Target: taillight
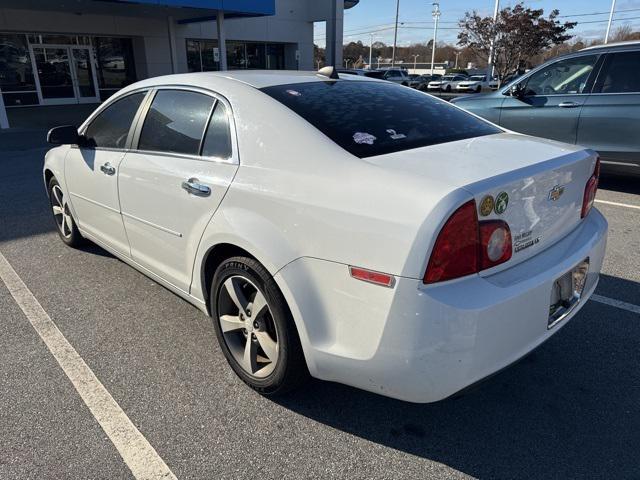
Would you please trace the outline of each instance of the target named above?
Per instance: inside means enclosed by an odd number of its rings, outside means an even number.
[[[581,218],[583,218],[588,214],[594,203],[597,191],[599,179],[600,169],[600,158],[597,158],[596,163],[593,174],[589,179],[585,187],[583,198],[583,201],[581,213]]]
[[[505,262],[511,258],[512,252],[512,241],[509,227],[506,222],[499,220],[481,221],[479,225],[480,231],[480,270],[484,270]]]
[[[512,242],[510,230],[507,223],[500,220],[478,221],[476,203],[472,199],[457,209],[445,223],[436,240],[423,281],[426,284],[449,280],[478,272],[482,270],[496,266],[509,260],[512,254]]]
[[[457,209],[445,223],[436,240],[424,278],[424,283],[433,283],[463,276],[477,272],[479,263],[478,254],[479,232],[475,201],[471,200]]]

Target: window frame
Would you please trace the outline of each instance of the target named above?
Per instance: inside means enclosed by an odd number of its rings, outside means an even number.
[[[84,145],[72,145],[72,148],[81,148],[99,151],[124,152],[129,151],[134,131],[141,113],[148,99],[150,91],[149,87],[142,87],[137,89],[129,91],[125,94],[111,97],[89,116],[85,122],[79,127],[78,131],[81,136],[85,135],[88,129],[97,117],[101,115],[106,110],[119,101],[136,94],[143,93],[145,94],[132,120],[124,147],[120,148],[104,147],[95,147]]]
[[[138,115],[133,133],[129,150],[133,152],[152,155],[180,158],[219,163],[240,165],[237,138],[237,132],[232,108],[230,103],[225,97],[218,93],[210,90],[198,87],[191,87],[179,85],[152,86],[142,106],[142,110],[138,112]],[[143,150],[138,148],[140,137],[146,118],[156,94],[162,90],[185,91],[195,93],[202,94],[212,97],[214,101],[210,109],[200,141],[199,152],[202,152],[204,142],[210,123],[212,115],[219,101],[225,106],[228,120],[232,151],[231,156],[227,158],[223,158],[211,156],[198,155],[152,150]]]
[[[640,53],[640,47],[635,49],[613,50],[605,52],[602,56],[603,60],[599,70],[597,78],[594,82],[591,94],[594,95],[640,95],[640,92],[602,92],[601,90],[603,86],[604,76],[607,72],[607,70],[612,62],[615,54],[636,53]]]
[[[579,55],[574,55],[559,57],[553,60],[546,62],[529,72],[512,81],[506,82],[505,87],[499,92],[506,96],[510,95],[511,86],[516,85],[521,85],[525,88],[532,76],[544,69],[565,60],[571,60],[586,56],[596,56],[596,61],[592,70],[586,82],[585,90],[581,93],[561,93],[534,95],[526,95],[526,98],[541,97],[574,96],[578,96],[591,95],[597,78],[601,70],[605,55],[601,53],[590,51],[592,52],[585,52]]]

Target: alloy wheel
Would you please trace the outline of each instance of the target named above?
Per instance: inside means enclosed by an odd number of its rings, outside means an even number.
[[[72,225],[72,218],[68,206],[64,200],[64,195],[59,185],[54,185],[51,191],[51,202],[54,218],[59,229],[63,237],[70,238],[73,232]]]
[[[234,359],[245,372],[257,378],[265,378],[273,372],[278,362],[279,346],[277,332],[270,308],[264,295],[257,286],[244,276],[236,275],[226,279],[220,288],[218,296],[218,319],[225,342]]]

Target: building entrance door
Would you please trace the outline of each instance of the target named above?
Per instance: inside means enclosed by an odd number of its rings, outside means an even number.
[[[94,57],[90,47],[71,45],[47,45],[31,44],[30,48],[36,74],[36,83],[40,103],[44,105],[52,105],[82,103],[92,103],[99,102],[99,94],[97,86]]]

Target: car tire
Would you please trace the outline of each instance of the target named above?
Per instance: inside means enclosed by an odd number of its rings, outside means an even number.
[[[64,197],[64,193],[59,183],[55,177],[51,177],[48,186],[49,198],[55,224],[56,224],[56,229],[62,241],[67,245],[74,248],[82,246],[85,241],[78,229],[69,207]]]
[[[476,86],[475,92],[477,93],[481,93],[482,88],[480,87],[482,86],[478,86],[477,88]]]
[[[445,88],[445,92],[450,93],[451,91],[451,86],[449,85],[448,84]]]
[[[272,276],[257,260],[248,257],[236,256],[226,260],[215,270],[210,295],[211,309],[216,336],[225,358],[238,377],[254,390],[265,396],[274,396],[286,393],[301,385],[309,376],[297,330],[287,303]],[[256,303],[260,303],[259,312],[251,311]]]

